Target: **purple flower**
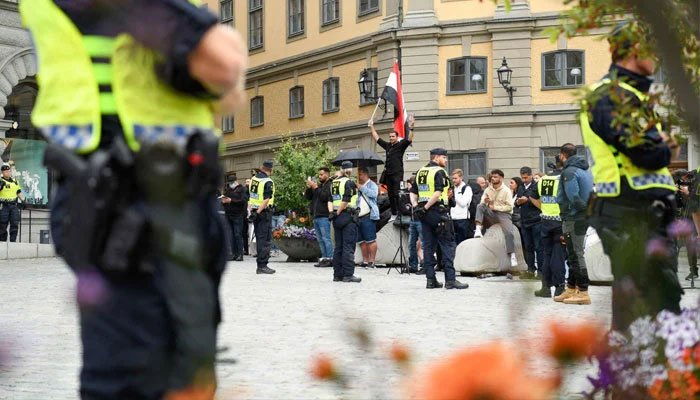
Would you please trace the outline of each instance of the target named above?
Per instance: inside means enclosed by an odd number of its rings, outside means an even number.
[[[76,297],[78,304],[82,307],[91,307],[100,305],[108,298],[108,291],[107,284],[102,276],[96,271],[90,270],[79,271],[77,276],[78,280],[76,290]]]
[[[646,251],[646,257],[664,257],[668,256],[668,244],[664,239],[660,238],[654,238],[649,240],[647,244]]]
[[[686,237],[692,234],[694,226],[689,220],[683,219],[678,219],[668,225],[667,230],[669,236],[673,238]]]

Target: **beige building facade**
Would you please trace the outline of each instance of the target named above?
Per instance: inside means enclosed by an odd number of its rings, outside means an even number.
[[[517,175],[523,165],[542,171],[561,145],[567,142],[582,145],[574,93],[577,88],[595,82],[606,73],[611,61],[607,45],[598,32],[552,43],[544,30],[556,24],[564,8],[562,0],[514,0],[510,12],[487,0],[208,0],[208,6],[219,12],[222,22],[231,25],[241,33],[249,47],[250,59],[246,90],[248,100],[242,109],[220,120],[225,144],[223,162],[227,172],[247,176],[267,158],[272,158],[281,138],[289,135],[310,140],[326,140],[339,149],[362,148],[384,154],[372,139],[367,123],[377,103],[360,97],[357,82],[365,68],[376,78],[377,94],[381,92],[395,60],[400,60],[406,109],[416,116],[415,138],[405,157],[406,176],[428,163],[430,148],[445,147],[450,153],[449,169],[460,168],[472,178],[495,168],[503,169],[508,177]],[[505,59],[512,70],[513,106],[498,79],[497,70]],[[384,138],[391,129],[394,112],[388,106],[388,112],[378,111],[375,126]]]

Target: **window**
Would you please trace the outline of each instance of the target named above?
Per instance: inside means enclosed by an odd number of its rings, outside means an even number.
[[[222,118],[221,125],[221,129],[223,133],[229,133],[234,132],[234,119],[233,115],[228,115],[230,116],[223,116]]]
[[[264,40],[263,35],[263,0],[249,0],[249,49],[251,50],[263,47]]]
[[[322,25],[326,25],[334,23],[339,22],[340,18],[340,0],[322,0],[321,7],[322,5]]]
[[[543,172],[545,173],[552,170],[552,168],[547,167],[547,163],[554,162],[554,157],[560,153],[560,147],[548,147],[544,148],[540,148],[540,160],[539,171],[532,171],[535,172]],[[585,146],[577,146],[577,155],[581,156],[589,160]]]
[[[369,95],[373,98],[368,98],[361,94],[360,97],[360,105],[374,104],[378,101],[376,100],[377,96],[377,68],[367,68],[368,75],[368,79],[372,81],[372,93]]]
[[[487,57],[464,57],[458,59],[448,60],[447,73],[447,94],[483,93],[487,91],[486,87],[487,77]]]
[[[323,82],[323,113],[335,112],[339,110],[339,78],[329,78]]]
[[[264,97],[260,96],[257,96],[251,99],[251,127],[260,126],[264,124]]]
[[[564,50],[542,54],[542,87],[547,89],[552,88],[567,88],[580,86],[584,84],[585,69],[584,68],[584,51],[568,51]]]
[[[304,4],[305,0],[288,0],[288,37],[295,36],[304,33]]]
[[[465,179],[474,179],[479,176],[485,176],[487,171],[486,162],[486,152],[470,152],[454,153],[450,152],[448,156],[448,173],[451,173],[455,169],[463,169]]]
[[[378,11],[379,9],[379,0],[357,0],[359,1],[358,6],[358,16],[360,16],[374,12]]]
[[[233,0],[222,0],[220,3],[220,23],[233,27]]]
[[[297,86],[290,89],[289,94],[289,119],[304,117],[304,90],[303,86]]]

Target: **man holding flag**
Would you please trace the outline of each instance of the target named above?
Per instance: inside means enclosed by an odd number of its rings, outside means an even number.
[[[385,168],[379,182],[387,185],[392,214],[394,216],[398,215],[399,205],[399,195],[400,183],[403,179],[403,156],[406,149],[412,143],[413,135],[414,119],[408,117],[405,107],[403,96],[398,62],[395,63],[380,98],[385,100],[394,106],[394,125],[393,130],[389,135],[389,142],[381,139],[374,128],[373,114],[368,124],[371,129],[372,135],[377,144],[386,150]],[[406,133],[407,129],[410,133],[406,139]]]

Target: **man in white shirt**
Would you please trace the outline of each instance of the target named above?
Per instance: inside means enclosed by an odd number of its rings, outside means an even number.
[[[455,169],[450,176],[454,187],[452,194],[455,200],[455,206],[451,208],[450,212],[455,231],[456,241],[456,245],[467,239],[469,223],[469,206],[471,202],[473,194],[471,187],[463,181],[463,171],[460,169]]]

